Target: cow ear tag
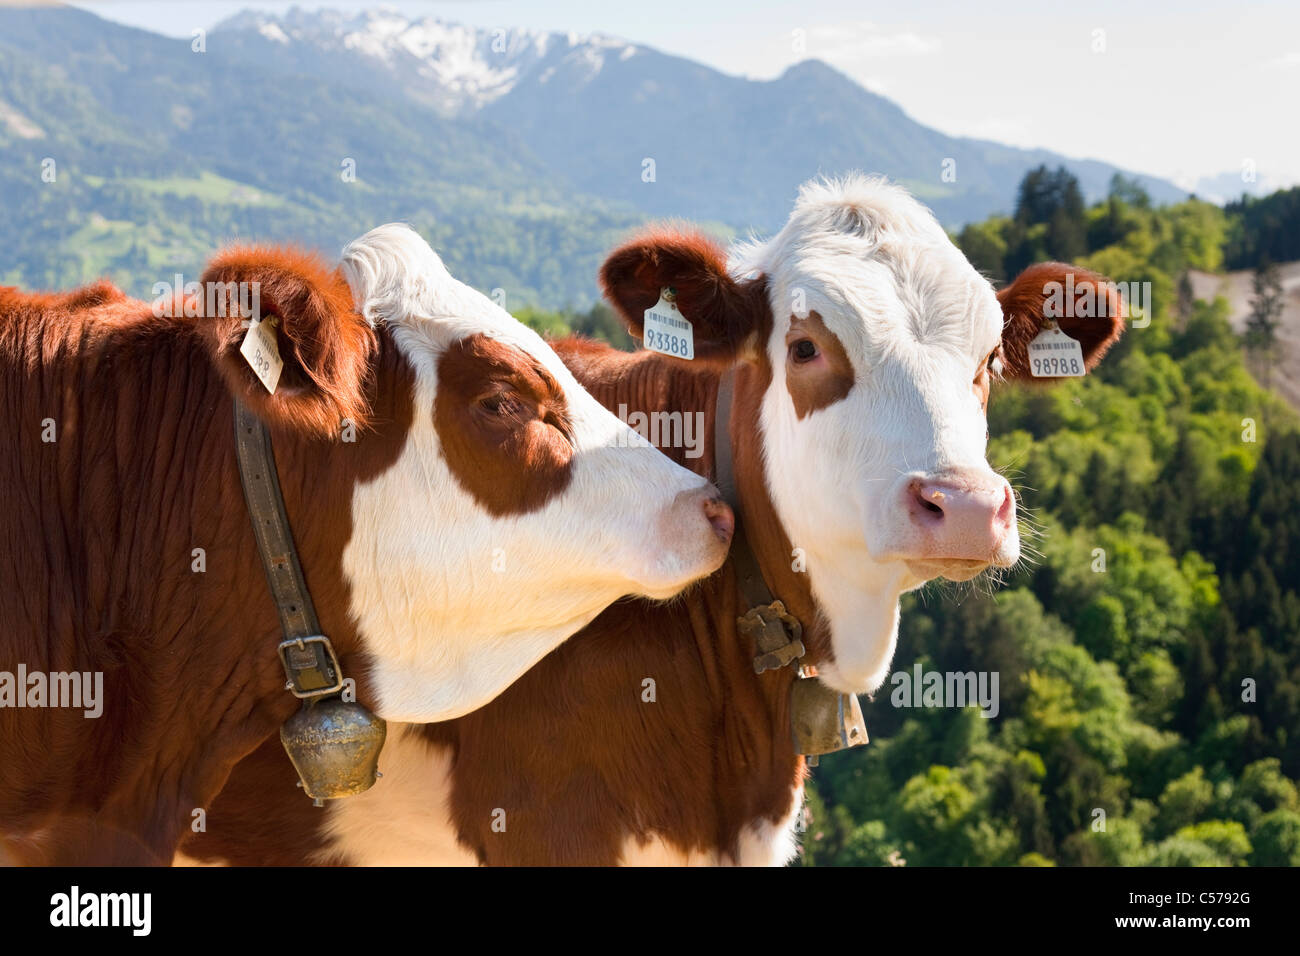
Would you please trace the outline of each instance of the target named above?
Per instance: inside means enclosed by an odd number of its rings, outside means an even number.
[[[1083,377],[1087,373],[1081,344],[1061,330],[1056,321],[1049,319],[1045,327],[1028,345],[1028,356],[1031,375],[1037,378]]]
[[[275,328],[279,321],[273,316],[264,321],[255,317],[250,320],[248,329],[240,348],[240,352],[269,393],[274,394],[283,368],[283,362],[279,354]]]
[[[658,302],[643,313],[643,342],[646,349],[674,357],[690,360],[695,358],[692,323],[681,313],[676,304],[676,290],[666,286],[661,292]]]

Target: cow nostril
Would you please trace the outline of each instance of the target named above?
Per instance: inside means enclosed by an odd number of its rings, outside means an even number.
[[[1004,494],[1002,503],[997,512],[995,519],[998,524],[1010,524],[1014,511],[1014,497],[1009,485],[1004,487]]]
[[[943,504],[945,496],[943,491],[932,487],[928,488],[922,483],[918,481],[912,483],[910,490],[912,499],[922,514],[928,515],[932,519],[942,519],[945,515]]]
[[[718,538],[725,543],[729,543],[734,533],[734,513],[724,500],[717,498],[704,500],[703,511]]]

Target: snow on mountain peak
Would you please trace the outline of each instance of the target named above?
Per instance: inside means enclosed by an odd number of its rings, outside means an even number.
[[[571,65],[579,82],[590,82],[604,67],[609,57],[624,61],[637,53],[636,45],[608,35],[477,28],[429,17],[411,19],[392,7],[375,7],[354,14],[331,10],[309,11],[295,7],[280,15],[246,9],[222,22],[214,30],[252,30],[275,44],[306,43],[326,50],[350,52],[368,58],[406,79],[426,86],[425,96],[446,113],[459,113],[477,110],[510,92],[521,78],[536,71],[541,83],[551,78],[564,63]]]
[[[290,39],[278,25],[274,23],[268,22],[259,24],[257,28],[258,32],[263,36],[268,39],[278,43],[286,44],[290,43]]]

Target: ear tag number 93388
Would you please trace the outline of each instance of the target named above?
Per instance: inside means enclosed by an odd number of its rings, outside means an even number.
[[[694,357],[693,326],[682,314],[676,305],[676,292],[670,288],[664,288],[656,304],[644,312],[643,331],[643,344],[649,350],[692,361]]]

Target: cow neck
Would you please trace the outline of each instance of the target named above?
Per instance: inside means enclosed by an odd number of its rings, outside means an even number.
[[[746,364],[739,373],[728,369],[719,380],[715,405],[714,454],[716,483],[738,516],[731,555],[740,601],[736,629],[754,642],[754,670],[759,673],[775,669],[798,668],[798,679],[790,686],[790,732],[797,751],[815,765],[818,755],[868,743],[867,731],[856,696],[837,693],[817,679],[815,665],[829,650],[829,638],[804,575],[797,574],[786,556],[794,553],[766,490],[757,409],[765,388],[755,390],[756,381],[736,382],[737,374],[758,375]],[[766,567],[778,572],[778,585],[791,600],[790,606],[774,597],[763,568],[745,530],[748,523],[769,559]],[[737,387],[748,389],[744,402],[735,402]],[[742,498],[737,484],[743,477],[750,492]],[[733,430],[747,440],[735,445],[731,437]],[[805,621],[809,632],[805,643]]]
[[[738,521],[733,535],[731,557],[743,613],[737,620],[738,630],[755,641],[754,667],[757,673],[789,665],[805,656],[802,624],[772,593],[746,534],[744,521]],[[715,410],[715,473],[717,486],[735,512],[741,508],[736,492],[729,426],[734,396],[734,380],[732,372],[725,372],[719,381]]]
[[[768,492],[764,472],[759,406],[771,377],[769,370],[746,363],[723,373],[719,381],[714,418],[714,440],[715,481],[737,515],[737,526],[731,553],[744,611],[779,599],[787,612],[800,624],[803,664],[813,666],[830,654],[830,640],[806,575],[792,569],[793,547]]]

